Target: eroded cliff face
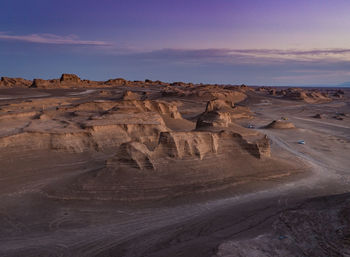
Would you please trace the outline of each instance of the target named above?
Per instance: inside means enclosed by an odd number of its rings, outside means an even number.
[[[266,157],[270,157],[270,144],[268,138],[264,136],[251,142],[246,139],[237,133],[227,132],[210,132],[202,131],[180,132],[170,131],[172,132],[162,132],[160,133],[158,142],[152,150],[142,143],[136,142],[125,142],[121,148],[123,152],[117,152],[115,160],[120,160],[122,163],[124,159],[132,163],[139,163],[139,157],[142,156],[142,159],[147,159],[147,162],[152,164],[151,166],[153,170],[164,168],[161,164],[158,168],[157,163],[165,164],[169,160],[190,160],[194,161],[217,158],[218,160],[222,155],[231,154],[233,156],[249,154],[257,159],[261,159]],[[149,170],[150,165],[137,165],[138,169],[142,170],[146,167]],[[118,159],[121,155],[124,158]]]

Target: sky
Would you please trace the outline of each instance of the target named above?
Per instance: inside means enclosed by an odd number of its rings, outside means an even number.
[[[121,77],[131,80],[142,80],[147,79],[167,81],[181,81],[199,83],[205,83],[292,86],[297,85],[334,85],[350,81],[350,0],[166,0],[0,0],[0,76],[32,78],[57,78],[62,73],[74,73],[85,79],[100,80]]]

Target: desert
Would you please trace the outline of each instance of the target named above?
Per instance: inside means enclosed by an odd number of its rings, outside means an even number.
[[[208,256],[346,256],[350,254],[349,236],[350,226],[348,217],[350,132],[350,89],[273,88],[239,85],[197,84],[180,82],[168,83],[160,81],[129,81],[121,78],[104,81],[84,80],[73,74],[62,74],[59,79],[35,79],[31,81],[19,78],[0,78],[0,194],[1,200],[0,225],[0,256]]]
[[[350,257],[350,1],[283,0],[98,0],[1,0],[0,8],[0,257]]]

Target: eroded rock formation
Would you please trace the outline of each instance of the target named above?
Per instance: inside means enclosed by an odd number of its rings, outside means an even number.
[[[238,103],[246,99],[247,87],[221,87],[217,85],[198,85],[177,83],[173,85],[166,85],[159,81],[151,81],[131,82],[119,79],[102,82],[95,82],[84,80],[73,74],[63,74],[60,79],[50,80],[34,80],[32,87],[45,89],[64,88],[64,96],[51,96],[23,101],[11,101],[1,106],[0,151],[13,152],[47,152],[81,154],[87,154],[104,159],[104,164],[101,168],[81,174],[73,180],[61,181],[46,191],[47,195],[58,198],[136,200],[160,198],[187,194],[193,192],[205,192],[229,187],[237,183],[248,183],[253,176],[255,179],[277,174],[283,176],[289,174],[289,163],[272,158],[269,139],[258,131],[241,127],[240,121],[253,119],[253,112]],[[93,85],[102,86],[109,84],[114,89],[75,91],[71,92],[67,88],[89,87]],[[165,90],[170,90],[172,94],[165,94]]]
[[[260,87],[255,90],[257,91],[266,93],[272,96],[280,97],[283,99],[291,100],[302,101],[309,103],[315,103],[328,102],[332,100],[329,94],[320,91],[315,89],[290,88],[278,90],[277,88],[265,87]]]
[[[215,99],[208,102],[206,108],[205,112],[200,115],[197,121],[197,126],[196,124],[197,129],[201,129],[209,127],[228,127],[233,124],[235,120],[244,118],[248,119],[252,117],[252,115],[249,109],[245,107],[239,106],[235,106],[233,102],[230,100]]]
[[[17,78],[1,77],[0,84],[0,88],[13,88],[17,87],[22,88],[26,88],[28,87],[33,83],[29,80],[28,80],[21,78]]]
[[[295,125],[293,123],[281,120],[275,120],[273,121],[269,124],[265,126],[265,128],[270,129],[291,129],[295,128]]]

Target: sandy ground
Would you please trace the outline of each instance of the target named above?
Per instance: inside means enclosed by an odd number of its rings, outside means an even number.
[[[57,180],[100,168],[103,164],[105,156],[95,154],[91,155],[85,152],[73,154],[42,151],[29,151],[16,156],[16,151],[2,151],[0,158],[1,169],[0,188],[1,205],[0,210],[0,256],[184,256],[294,256],[285,251],[263,252],[261,245],[265,242],[275,239],[270,248],[280,244],[280,231],[276,231],[275,227],[280,217],[290,210],[297,207],[302,211],[305,202],[312,198],[345,193],[349,192],[350,142],[350,102],[348,98],[321,104],[309,104],[301,102],[284,100],[250,92],[251,96],[241,105],[248,105],[256,117],[248,121],[242,121],[242,125],[255,124],[256,130],[268,135],[272,143],[272,155],[302,163],[310,171],[289,178],[271,177],[267,180],[258,181],[221,192],[207,193],[162,199],[150,202],[89,201],[67,200],[48,197],[44,188]],[[280,130],[263,129],[268,123],[285,116],[297,129]],[[47,97],[46,91],[34,92],[28,97],[24,91],[17,96],[8,91],[0,93],[0,98],[24,98]],[[50,92],[51,95],[70,97],[93,94],[93,90],[74,92],[68,90],[63,92]],[[343,120],[337,120],[332,117],[340,112],[348,114]],[[322,119],[311,118],[319,112],[328,115]],[[300,256],[314,256],[306,251],[295,251]],[[189,112],[185,114],[190,119],[195,113]],[[305,140],[306,145],[298,144],[298,140]],[[256,245],[249,250],[246,245]],[[345,252],[339,252],[339,256],[345,256]],[[328,256],[321,253],[317,256]],[[43,159],[50,160],[42,163]]]

